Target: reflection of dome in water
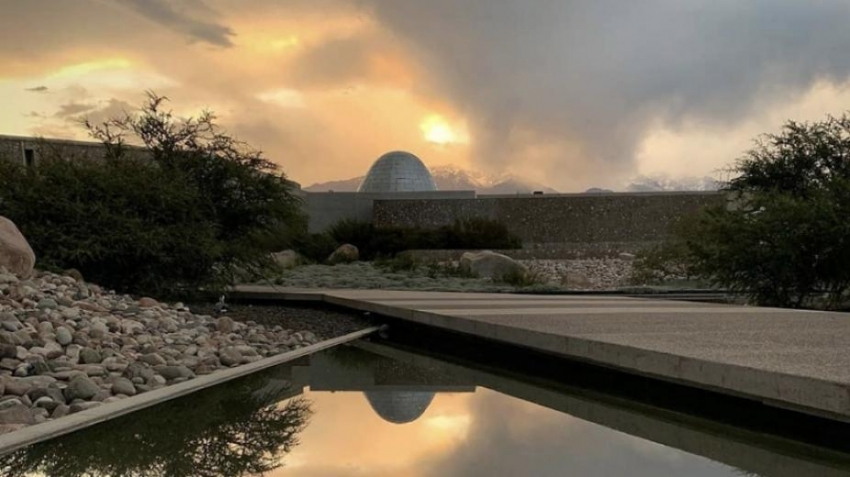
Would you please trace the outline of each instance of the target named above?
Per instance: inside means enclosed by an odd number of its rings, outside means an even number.
[[[426,410],[435,396],[434,392],[422,391],[389,391],[376,390],[363,392],[367,399],[373,409],[380,417],[389,422],[397,424],[402,424],[412,422],[419,418]]]
[[[384,154],[372,165],[359,188],[359,192],[403,192],[436,191],[437,188],[429,171],[419,158],[412,154],[400,151],[395,151]]]

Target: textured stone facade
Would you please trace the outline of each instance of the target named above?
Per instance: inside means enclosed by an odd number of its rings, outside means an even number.
[[[379,226],[408,226],[437,227],[453,223],[457,219],[485,218],[501,222],[524,241],[525,247],[543,249],[551,247],[559,248],[566,244],[595,243],[653,243],[664,239],[679,220],[707,206],[725,204],[726,195],[719,192],[671,192],[667,193],[637,193],[581,194],[541,196],[481,196],[476,198],[439,200],[375,200],[373,208],[373,222]]]

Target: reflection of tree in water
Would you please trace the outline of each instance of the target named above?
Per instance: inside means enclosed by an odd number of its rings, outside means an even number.
[[[0,458],[0,469],[5,476],[16,477],[43,475],[50,477],[67,477],[126,476],[141,477],[236,476],[265,473],[282,465],[282,457],[298,444],[297,435],[307,425],[311,413],[309,401],[299,397],[277,406],[272,399],[258,400],[252,392],[260,388],[265,382],[262,376],[220,386],[180,400],[126,416],[65,437],[41,443]]]

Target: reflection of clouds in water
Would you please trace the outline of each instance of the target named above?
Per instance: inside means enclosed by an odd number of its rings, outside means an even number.
[[[309,396],[318,405],[312,423],[301,436],[302,444],[286,459],[294,466],[276,471],[272,476],[394,477],[400,475],[412,477],[458,477],[573,476],[584,477],[628,475],[640,477],[678,475],[701,477],[738,476],[734,470],[712,461],[584,421],[562,413],[479,387],[474,394],[436,394],[425,415],[403,426],[393,425],[373,413],[359,393],[313,393]]]
[[[641,476],[685,475],[698,477],[739,475],[734,470],[706,459],[662,446],[571,417],[530,403],[520,401],[480,388],[475,399],[470,401],[471,424],[467,440],[458,444],[453,450],[426,463],[417,464],[426,476],[494,477],[527,475],[532,476],[552,476],[575,475],[584,477],[622,475]]]

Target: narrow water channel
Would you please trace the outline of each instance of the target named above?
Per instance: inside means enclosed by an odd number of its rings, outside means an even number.
[[[752,475],[775,476],[817,476],[850,475],[850,458],[846,453],[784,438],[776,438],[675,412],[567,391],[561,386],[461,364],[381,344],[363,342],[322,352],[276,368],[0,457],[1,475],[18,477],[149,476],[163,477],[268,475],[317,477],[444,476],[686,476],[709,477]]]

